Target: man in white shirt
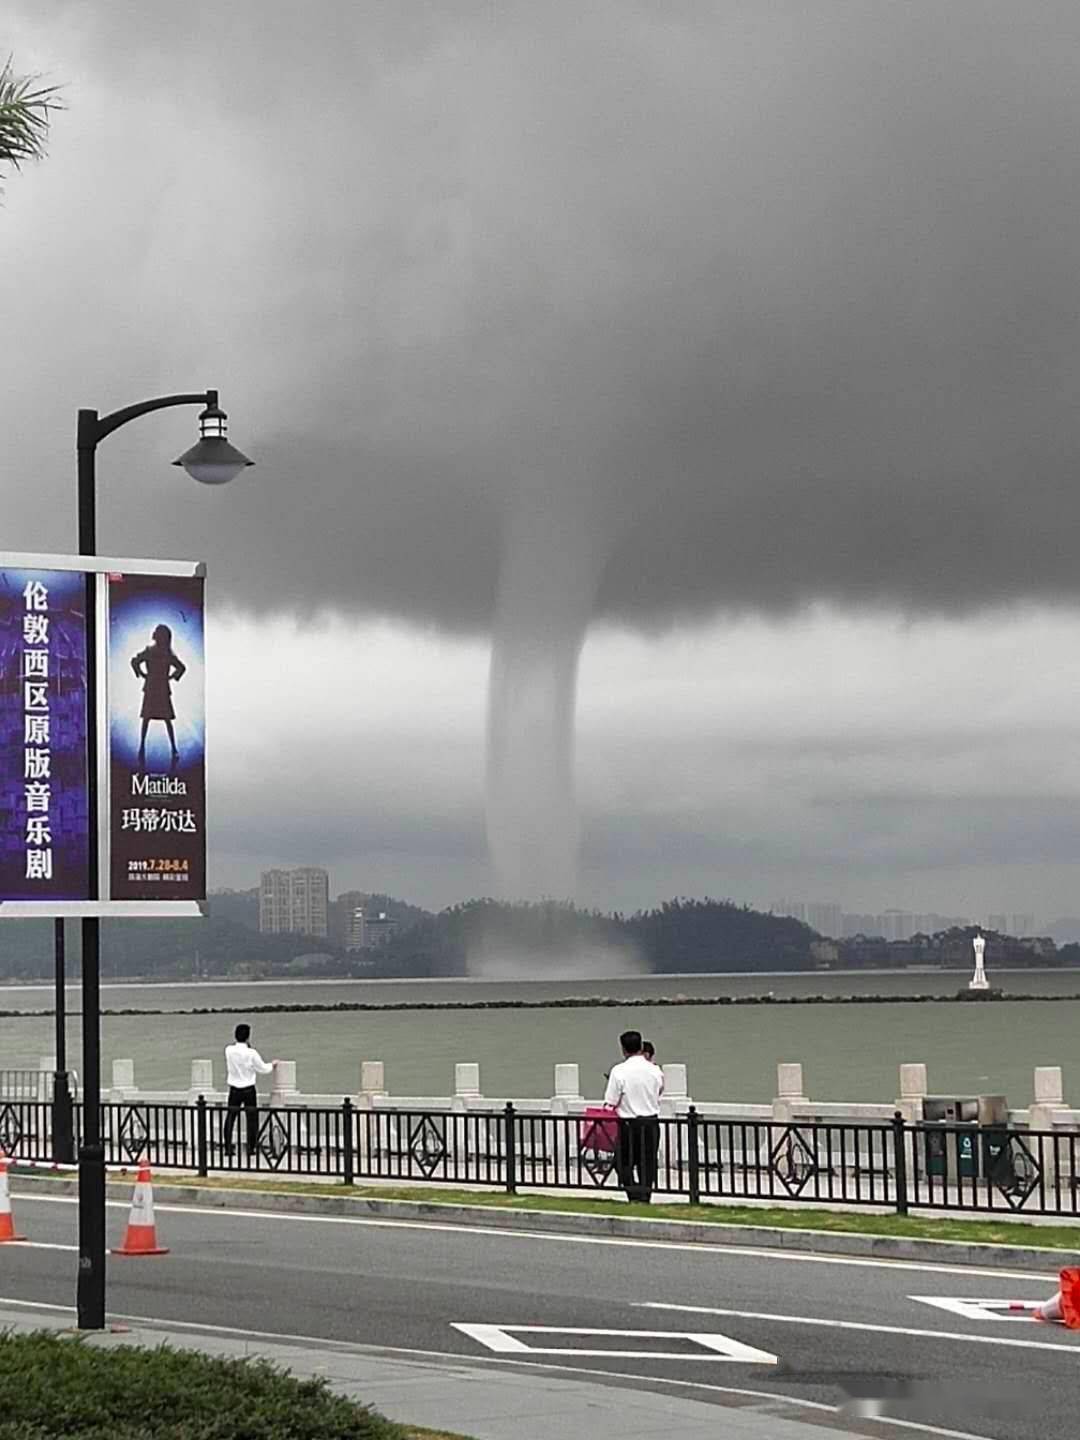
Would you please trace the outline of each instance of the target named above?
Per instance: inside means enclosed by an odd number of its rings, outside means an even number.
[[[619,1036],[624,1060],[610,1071],[604,1105],[618,1110],[619,1130],[616,1166],[620,1182],[629,1200],[650,1203],[657,1176],[657,1161],[660,1136],[659,1103],[663,1088],[663,1071],[643,1056],[641,1032],[630,1030]]]
[[[233,1154],[232,1136],[241,1108],[246,1111],[247,1152],[249,1163],[256,1153],[258,1128],[256,1075],[271,1073],[277,1064],[277,1060],[267,1063],[249,1043],[251,1027],[242,1022],[235,1027],[233,1043],[225,1047],[228,1091],[228,1111],[224,1128],[224,1147],[227,1157]]]

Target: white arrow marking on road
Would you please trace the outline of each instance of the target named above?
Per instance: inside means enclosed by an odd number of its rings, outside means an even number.
[[[713,1332],[630,1331],[594,1328],[454,1323],[452,1327],[497,1353],[510,1354],[704,1361],[722,1361],[776,1365],[779,1357]],[[579,1336],[615,1338],[625,1340],[684,1340],[700,1346],[710,1353],[699,1354],[643,1348],[627,1349],[556,1347],[531,1345],[515,1338],[519,1334],[550,1336]]]
[[[913,1295],[907,1298],[960,1316],[966,1319],[980,1321],[990,1320],[1031,1322],[1033,1311],[1046,1301],[985,1299],[974,1299],[963,1297],[945,1297]]]

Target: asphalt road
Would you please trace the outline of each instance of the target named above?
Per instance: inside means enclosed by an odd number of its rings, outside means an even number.
[[[428,1224],[230,1212],[158,1205],[158,1236],[172,1251],[166,1258],[109,1259],[109,1314],[270,1335],[324,1339],[481,1359],[495,1357],[626,1376],[641,1387],[673,1389],[703,1401],[729,1387],[837,1405],[858,1397],[884,1396],[884,1413],[992,1440],[1038,1440],[1075,1434],[1080,1410],[1080,1334],[970,1303],[1043,1300],[1054,1288],[1053,1277],[693,1246],[530,1234]],[[77,1213],[74,1200],[24,1198],[15,1193],[16,1218],[32,1244],[0,1246],[0,1299],[70,1307],[75,1295]],[[127,1206],[109,1205],[110,1244],[120,1242]]]

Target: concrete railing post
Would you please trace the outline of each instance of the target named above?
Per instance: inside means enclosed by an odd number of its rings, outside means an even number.
[[[372,1109],[372,1103],[375,1097],[380,1097],[386,1094],[384,1061],[376,1060],[363,1060],[361,1063],[359,1103],[364,1108]]]
[[[272,1073],[270,1105],[275,1108],[288,1104],[289,1100],[297,1094],[297,1062],[289,1060],[280,1060]]]
[[[112,1082],[111,1089],[119,1099],[131,1098],[136,1092],[134,1070],[134,1060],[129,1059],[114,1059],[112,1063]]]
[[[1042,1172],[1042,1184],[1053,1184],[1058,1174],[1058,1159],[1063,1160],[1062,1170],[1068,1166],[1067,1152],[1058,1158],[1053,1131],[1058,1127],[1068,1125],[1070,1117],[1066,1111],[1062,1068],[1055,1066],[1042,1066],[1034,1068],[1034,1102],[1029,1111],[1029,1127],[1032,1132],[1051,1132],[1041,1137],[1033,1137],[1034,1151]],[[1070,1175],[1062,1175],[1068,1184],[1077,1177]]]
[[[924,1120],[924,1102],[928,1092],[927,1068],[924,1063],[902,1063],[899,1069],[899,1080],[900,1094],[896,1102],[895,1109],[907,1127],[918,1124]],[[905,1174],[910,1179],[919,1173],[915,1163],[915,1137],[910,1130],[905,1130]]]
[[[673,1117],[682,1109],[688,1109],[690,1101],[688,1090],[687,1065],[680,1062],[673,1062],[663,1065],[664,1087],[661,1099],[661,1115],[667,1117]]]
[[[211,1059],[204,1058],[191,1060],[190,1094],[193,1099],[213,1093],[214,1088],[213,1077],[213,1063]]]
[[[457,1062],[454,1068],[454,1091],[451,1101],[451,1109],[459,1114],[468,1108],[468,1102],[479,1100],[481,1096],[479,1064],[474,1062]]]
[[[567,1115],[572,1107],[581,1107],[585,1102],[580,1090],[580,1069],[577,1063],[557,1063],[554,1067],[554,1093],[552,1097],[550,1109],[552,1116]]]
[[[922,1063],[905,1063],[900,1065],[899,1074],[900,1092],[896,1107],[901,1113],[907,1123],[920,1123],[924,1117],[923,1104],[928,1092],[927,1067]]]
[[[1062,1068],[1057,1066],[1041,1066],[1034,1069],[1034,1101],[1036,1105],[1063,1108],[1065,1104]]]
[[[573,1111],[580,1112],[584,1107],[584,1098],[581,1093],[579,1064],[574,1063],[555,1063],[553,1076],[554,1090],[549,1106],[550,1119],[544,1128],[544,1142],[546,1153],[553,1157],[558,1168],[569,1163],[567,1157],[576,1154],[576,1129],[564,1120]]]
[[[789,1125],[793,1119],[795,1106],[808,1104],[808,1098],[804,1092],[803,1068],[801,1063],[783,1062],[777,1065],[777,1085],[778,1093],[772,1104],[773,1121]]]

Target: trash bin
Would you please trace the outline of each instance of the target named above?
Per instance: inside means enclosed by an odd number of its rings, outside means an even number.
[[[982,1168],[984,1176],[992,1183],[1006,1189],[1015,1185],[1016,1178],[1008,1132],[1008,1106],[1005,1096],[979,1096],[978,1116],[982,1145]]]
[[[926,1175],[940,1177],[947,1181],[954,1178],[975,1178],[979,1169],[978,1149],[976,1144],[979,1116],[979,1097],[925,1097],[923,1109],[925,1126]],[[940,1130],[929,1127],[940,1126]]]
[[[1008,1108],[1006,1096],[997,1096],[927,1097],[924,1103],[926,1174],[947,1180],[985,1177],[1000,1185],[1011,1183],[1012,1165],[1008,1134]],[[929,1127],[941,1126],[939,1131]]]

